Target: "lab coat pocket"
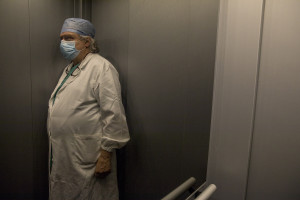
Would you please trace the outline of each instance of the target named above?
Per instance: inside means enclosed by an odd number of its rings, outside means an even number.
[[[97,162],[100,152],[100,141],[101,139],[99,135],[75,135],[74,150],[74,158],[77,163],[86,165],[87,164],[93,164]]]

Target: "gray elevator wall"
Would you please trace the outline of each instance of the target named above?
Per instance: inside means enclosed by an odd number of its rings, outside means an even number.
[[[300,150],[299,122],[300,104],[300,83],[299,79],[300,69],[300,26],[298,22],[300,15],[300,0],[223,0],[220,4],[217,53],[216,60],[214,92],[208,171],[208,182],[217,184],[218,188],[212,199],[217,200],[299,200],[300,168],[299,154]]]
[[[300,125],[299,121],[300,107],[300,81],[299,77],[300,73],[300,27],[299,23],[300,13],[300,1],[296,0],[283,1],[271,0],[267,0],[265,7],[265,13],[262,42],[260,73],[258,85],[258,90],[254,132],[253,135],[252,156],[251,157],[247,200],[264,200],[268,199],[277,200],[300,200],[300,194],[299,187],[300,185],[300,162],[299,158],[300,146]]]
[[[1,69],[0,77],[1,81],[0,88],[1,95],[0,136],[0,168],[0,186],[1,184],[0,195],[0,199],[8,199],[11,197],[18,199],[32,199],[33,171],[33,154],[32,135],[31,96],[30,60],[29,25],[29,19],[28,2],[20,0],[16,1],[4,0],[0,2],[0,21],[1,27],[0,34],[0,38],[2,46],[0,63]]]
[[[0,39],[5,48],[2,48],[0,61],[1,67],[1,82],[0,89],[1,93],[0,138],[0,154],[1,158],[0,175],[1,179],[0,199],[47,199],[48,191],[47,162],[48,152],[48,148],[46,126],[47,108],[48,100],[62,70],[66,63],[60,55],[59,50],[59,37],[61,26],[65,18],[73,16],[73,0],[64,1],[56,0],[27,0],[29,1],[17,0],[13,1],[7,0],[2,0],[0,3],[1,26]]]
[[[139,199],[158,199],[162,197],[191,176],[196,176],[198,185],[206,180],[206,172],[210,123],[213,77],[214,69],[218,8],[219,0],[186,1],[182,0],[170,1],[145,1],[131,0],[123,1],[119,0],[103,1],[92,1],[92,21],[97,31],[96,35],[100,48],[101,54],[113,63],[120,72],[124,101],[127,108],[128,122],[132,139],[122,152],[122,159],[119,163],[121,198],[130,200]]]
[[[259,54],[262,15],[263,7],[263,0],[247,0],[243,1],[237,0],[224,0],[220,2],[217,49],[216,58],[212,116],[207,177],[208,182],[214,184],[218,187],[211,200],[240,200],[245,199],[247,184],[249,161],[249,156],[251,149],[251,141],[254,109],[256,94],[256,88]]]

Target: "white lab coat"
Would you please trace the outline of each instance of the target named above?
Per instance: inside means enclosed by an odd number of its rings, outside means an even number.
[[[49,101],[48,119],[47,123],[48,125],[49,147],[52,146],[53,158],[53,162],[51,172],[49,170],[49,200],[118,200],[118,192],[116,172],[116,159],[115,150],[125,145],[129,140],[129,135],[123,106],[121,100],[120,84],[118,78],[118,74],[116,70],[109,62],[99,55],[90,53],[86,57],[57,93],[54,105],[52,105],[54,93],[66,75],[64,71]],[[112,171],[106,178],[102,179],[95,177],[94,173],[97,160],[100,154],[100,148],[108,151],[113,152],[112,163]],[[73,64],[69,64],[66,69],[70,69]]]

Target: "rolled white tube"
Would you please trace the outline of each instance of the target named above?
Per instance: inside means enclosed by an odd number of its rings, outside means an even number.
[[[206,200],[213,194],[217,187],[215,186],[217,185],[212,184],[208,186],[195,200]]]
[[[193,177],[190,178],[175,189],[166,196],[163,198],[161,199],[164,200],[173,200],[175,199],[180,195],[191,187],[196,181],[197,180]]]

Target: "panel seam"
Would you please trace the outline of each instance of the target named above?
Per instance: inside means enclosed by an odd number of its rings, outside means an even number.
[[[249,147],[248,162],[247,172],[245,189],[245,193],[244,200],[247,200],[249,184],[250,171],[252,156],[253,141],[255,128],[255,122],[257,107],[257,98],[258,94],[260,73],[261,63],[262,44],[263,36],[264,20],[265,12],[265,8],[266,0],[262,0],[262,6],[261,17],[260,28],[259,41],[258,54],[257,65],[256,80],[255,87],[254,102],[253,106],[252,125],[251,130]]]
[[[28,0],[28,23],[29,43],[28,41],[29,45],[29,68],[30,86],[30,107],[31,125],[31,129],[32,147],[32,152],[33,166],[35,163],[35,142],[34,133],[33,110],[33,89],[32,72],[32,61],[31,56],[32,58],[31,49],[32,51],[31,44],[31,27],[30,10],[30,0]],[[33,180],[35,180],[34,169],[32,174],[33,178]],[[32,182],[33,186],[32,188],[34,188],[34,182],[33,184]],[[33,196],[35,192],[36,191],[33,191]]]

